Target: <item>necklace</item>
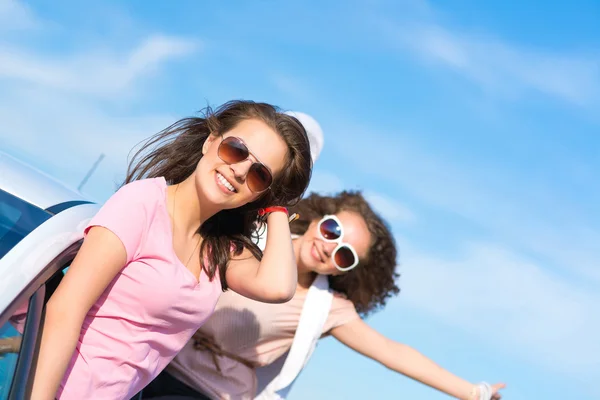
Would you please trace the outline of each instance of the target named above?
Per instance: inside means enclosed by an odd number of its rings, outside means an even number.
[[[172,210],[173,218],[173,229],[175,226],[175,216],[176,206],[175,208],[176,198],[177,193],[180,184],[177,184],[174,195],[173,202]],[[200,243],[201,236],[199,235],[197,242],[188,259],[186,263],[185,264],[186,269],[193,256]]]

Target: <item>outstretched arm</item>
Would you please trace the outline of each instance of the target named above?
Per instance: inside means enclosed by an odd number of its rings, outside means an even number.
[[[458,399],[471,400],[479,400],[479,394],[472,391],[475,385],[459,377],[444,369],[422,354],[409,346],[392,340],[382,335],[360,319],[356,319],[348,323],[335,328],[331,332],[334,337],[347,346],[395,371]],[[492,386],[493,400],[500,399],[499,389],[505,388],[505,384],[496,384]]]

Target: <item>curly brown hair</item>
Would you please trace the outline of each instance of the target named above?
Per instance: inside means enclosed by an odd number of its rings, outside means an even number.
[[[290,225],[292,233],[301,235],[305,233],[312,221],[319,220],[325,215],[332,215],[344,211],[354,212],[362,216],[366,223],[372,239],[366,259],[362,259],[357,267],[343,274],[329,277],[330,287],[337,292],[344,294],[354,305],[357,311],[363,318],[372,312],[382,308],[390,297],[398,294],[400,290],[396,283],[399,274],[395,271],[397,254],[396,244],[390,229],[382,218],[375,212],[359,191],[343,191],[332,197],[312,193],[301,201],[289,211],[299,213],[300,218]]]

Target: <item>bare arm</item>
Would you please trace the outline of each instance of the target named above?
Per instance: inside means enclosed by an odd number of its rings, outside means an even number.
[[[280,303],[288,301],[292,298],[295,292],[297,283],[297,268],[291,239],[288,218],[284,212],[275,212],[268,215],[267,220],[268,228],[266,245],[261,262],[257,261],[246,249],[241,256],[231,260],[226,273],[227,281],[230,288],[243,296],[259,301],[271,303]]]
[[[53,400],[75,349],[86,314],[116,275],[124,267],[126,260],[126,251],[122,243],[117,236],[107,229],[100,227],[92,227],[89,232],[82,246],[64,278],[55,292],[47,303],[45,319],[39,355],[36,368],[31,399],[36,400]]]
[[[416,350],[404,344],[396,342],[383,336],[360,319],[357,319],[344,325],[334,328],[331,332],[334,337],[347,346],[395,371],[458,399],[470,400],[470,395],[474,385],[444,369]],[[497,384],[492,386],[495,393],[493,399],[499,399],[498,389],[504,388],[505,384]]]

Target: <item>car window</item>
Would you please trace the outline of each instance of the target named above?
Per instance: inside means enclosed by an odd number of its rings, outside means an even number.
[[[0,240],[14,227],[21,216],[22,212],[17,208],[5,203],[0,202]]]
[[[8,398],[10,389],[21,347],[21,340],[27,314],[28,301],[24,301],[10,319],[4,325],[0,327],[0,400],[4,400]]]
[[[20,305],[5,324],[0,327],[0,400],[5,400],[15,395],[19,398],[27,397],[26,383],[31,377],[31,362],[34,349],[40,333],[39,329],[41,321],[40,316],[43,308],[60,283],[70,262],[70,256],[59,270],[55,272],[35,294]],[[39,297],[40,293],[43,297]]]
[[[51,214],[0,189],[0,256],[1,258],[26,236],[32,231],[45,221],[51,217]]]

